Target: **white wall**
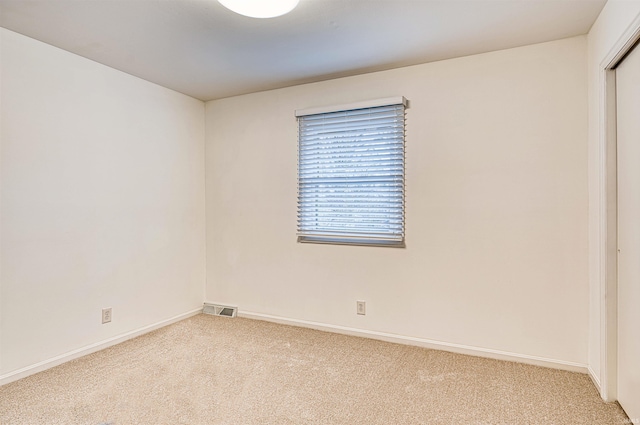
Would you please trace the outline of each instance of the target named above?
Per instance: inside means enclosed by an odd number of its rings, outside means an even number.
[[[15,372],[87,347],[157,324],[201,307],[204,296],[205,269],[204,158],[204,103],[12,32],[0,28],[1,75],[0,90],[1,159],[0,166],[1,297],[0,382],[15,378]],[[113,307],[113,323],[101,326],[102,307]]]
[[[602,160],[600,140],[603,129],[599,111],[604,102],[603,94],[601,90],[603,61],[609,54],[616,43],[627,30],[632,22],[640,16],[640,0],[609,0],[588,34],[589,121],[589,257],[589,285],[590,289],[589,332],[589,366],[596,381],[602,381],[604,371],[602,350],[603,350],[602,308],[604,288],[603,265],[601,261],[601,252],[605,241],[601,239],[600,227],[601,219],[600,207],[604,194],[600,189],[603,176],[600,166]]]
[[[207,300],[236,305],[245,311],[506,353],[525,360],[540,359],[566,366],[587,365],[588,312],[587,261],[587,93],[585,36],[572,39],[214,101],[206,104],[207,152]],[[201,102],[0,28],[0,381],[47,360],[157,324],[200,307],[204,295],[204,132]],[[296,184],[296,109],[401,95],[411,99],[407,128],[407,249],[396,249],[299,244],[295,242]],[[114,322],[100,325],[100,308],[114,308]],[[367,316],[355,315],[355,299],[367,300]]]
[[[207,214],[207,300],[239,306],[240,311],[383,333],[511,353],[524,360],[541,359],[563,367],[586,368],[588,339],[587,212],[587,44],[584,36],[554,42],[213,101],[206,104]],[[295,109],[345,103],[401,95],[412,101],[407,117],[406,249],[296,244],[296,132]],[[355,300],[367,301],[367,316],[355,315]]]

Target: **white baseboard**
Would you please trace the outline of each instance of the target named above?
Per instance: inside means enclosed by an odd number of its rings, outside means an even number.
[[[287,318],[246,311],[238,311],[237,316],[241,317],[315,329],[325,331],[380,340],[384,341],[433,349],[475,356],[522,363],[551,368],[583,373],[589,373],[589,367],[585,364],[572,362],[522,354],[451,343],[427,339],[354,328],[296,319]]]
[[[597,389],[599,394],[601,394],[601,385],[599,377],[593,370],[590,365],[589,367],[588,365],[588,374]]]
[[[198,314],[202,312],[202,307],[147,326],[89,345],[83,347],[20,369],[0,376],[0,386],[4,385],[72,360],[95,352],[147,333]]]
[[[261,320],[343,334],[381,340],[390,342],[458,353],[501,360],[511,361],[583,373],[587,373],[599,390],[600,383],[598,378],[591,368],[584,364],[540,357],[445,342],[421,338],[405,336],[374,331],[288,318],[246,311],[238,311],[239,317]],[[72,360],[98,351],[201,313],[203,308],[199,308],[156,323],[86,346],[0,376],[0,386],[4,385]]]

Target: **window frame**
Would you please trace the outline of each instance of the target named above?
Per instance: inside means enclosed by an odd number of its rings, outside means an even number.
[[[406,111],[410,105],[406,98],[400,96],[398,97],[386,98],[348,104],[296,110],[295,114],[298,124],[297,186],[297,242],[306,243],[385,247],[406,248],[406,217],[405,202],[406,180]],[[400,238],[373,236],[376,232],[358,237],[343,235],[312,235],[301,230],[301,217],[302,211],[301,202],[302,198],[301,191],[302,184],[301,179],[301,118],[312,115],[318,115],[342,112],[351,112],[364,109],[369,109],[390,106],[402,106],[403,119],[402,123],[401,150],[401,187],[398,192],[401,196],[401,230],[398,234]]]

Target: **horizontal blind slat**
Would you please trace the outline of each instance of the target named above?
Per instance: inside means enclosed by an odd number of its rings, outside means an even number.
[[[304,183],[305,181],[314,182],[318,184],[331,184],[352,183],[350,184],[359,183],[384,183],[395,182],[402,183],[403,179],[402,175],[396,176],[394,180],[388,177],[390,176],[377,176],[363,176],[353,177],[345,181],[347,179],[342,179],[337,177],[329,178],[328,177],[316,178],[308,177],[310,178],[300,178],[301,182]]]
[[[356,140],[352,137],[337,137],[330,141],[326,138],[316,140],[312,140],[308,143],[299,147],[299,152],[302,154],[311,155],[315,153],[322,153],[328,150],[353,149],[364,150],[368,150],[374,153],[378,150],[402,148],[403,144],[402,138],[395,134],[383,135],[373,138],[360,138]]]
[[[370,122],[404,121],[404,115],[398,111],[389,110],[372,113],[365,113],[357,115],[340,115],[326,116],[322,118],[311,119],[308,117],[301,120],[300,128],[304,129],[313,128],[321,128],[338,124],[344,124],[353,126],[357,125],[363,127],[367,126]]]
[[[358,128],[348,129],[338,128],[334,130],[324,129],[324,131],[308,132],[300,131],[299,134],[304,137],[308,138],[307,143],[320,143],[324,141],[341,140],[364,141],[376,138],[398,138],[402,132],[402,127],[401,123],[396,125],[377,126],[369,128]]]
[[[403,172],[403,167],[401,162],[387,162],[381,161],[378,163],[366,163],[354,164],[352,163],[346,164],[342,167],[338,166],[325,167],[319,166],[311,166],[299,169],[299,173],[301,177],[307,177],[313,175],[330,175],[341,174],[359,176],[367,176],[373,173],[386,173],[389,175],[393,175],[397,171]]]
[[[383,234],[379,234],[360,232],[353,232],[349,233],[343,232],[317,232],[304,234],[300,233],[296,234],[300,237],[307,238],[313,240],[318,237],[317,241],[329,241],[328,243],[334,242],[339,243],[344,240],[380,241],[402,241],[404,236],[405,235]]]
[[[384,161],[393,161],[402,163],[405,159],[400,148],[396,151],[375,152],[363,152],[363,155],[354,155],[350,153],[329,154],[311,155],[301,158],[299,166],[302,167],[306,167],[315,165],[320,166],[338,166],[344,163],[360,163]]]
[[[301,197],[299,201],[299,207],[312,208],[315,206],[320,207],[324,205],[346,206],[353,207],[364,204],[375,204],[395,206],[396,205],[404,202],[404,193],[394,193],[389,196],[373,196],[365,192],[357,192],[350,196],[341,196],[321,197],[313,195]]]
[[[322,155],[310,156],[305,159],[300,161],[300,167],[319,165],[327,166],[338,165],[342,162],[347,161],[354,163],[360,163],[370,161],[397,161],[404,162],[404,156],[400,149],[397,151],[371,152],[356,156],[344,154]]]
[[[348,208],[321,208],[306,212],[299,212],[298,217],[301,220],[321,220],[325,218],[336,218],[343,217],[348,218],[359,217],[382,218],[394,220],[394,215],[402,212],[403,207],[389,207],[380,206],[357,210]]]
[[[303,127],[299,130],[301,135],[312,138],[318,135],[324,135],[328,137],[334,137],[340,135],[344,137],[351,134],[360,135],[374,134],[379,132],[381,134],[399,132],[403,126],[403,122],[395,119],[388,120],[374,121],[369,121],[361,123],[334,123],[317,126],[309,126]]]

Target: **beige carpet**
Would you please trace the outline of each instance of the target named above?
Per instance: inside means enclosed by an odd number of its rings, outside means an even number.
[[[180,424],[264,425],[269,424],[344,424],[391,425],[412,424],[473,425],[506,424],[602,425],[629,424],[619,405],[603,403],[586,375],[418,348],[245,319],[231,319],[200,315],[146,335],[13,383],[0,387],[0,425],[81,424],[85,425]]]

